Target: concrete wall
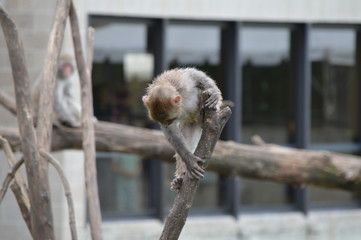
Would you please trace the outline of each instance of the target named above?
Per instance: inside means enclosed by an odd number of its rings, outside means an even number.
[[[251,21],[273,21],[277,22],[282,21],[296,22],[300,21],[305,22],[326,22],[361,23],[361,17],[358,10],[361,9],[361,1],[355,0],[301,0],[223,0],[153,0],[149,1],[139,0],[108,0],[106,1],[88,0],[88,9],[90,13],[111,15],[146,16],[169,18],[208,19],[221,19]]]
[[[44,61],[49,35],[53,21],[56,1],[30,0],[2,0],[1,3],[15,22],[23,41],[30,79],[32,83],[39,77],[43,67]],[[85,209],[83,162],[83,155],[81,151],[64,151],[59,152],[54,155],[60,162],[71,184],[75,207],[77,212],[76,215],[79,239],[84,239],[85,219],[86,214]],[[17,240],[32,239],[24,222],[20,212],[15,198],[11,190],[9,190],[0,206],[0,239],[5,240]],[[50,167],[50,181],[52,202],[56,239],[70,239],[70,234],[68,222],[67,205],[61,183],[57,175],[54,170]],[[14,97],[14,89],[13,82],[8,54],[2,30],[0,33],[0,89]],[[0,127],[17,127],[17,119],[0,105]],[[8,171],[7,159],[0,150],[0,180],[2,182]],[[70,33],[68,28],[64,43],[64,51],[72,53]],[[25,177],[24,166],[22,170]],[[78,83],[75,87],[79,90]]]
[[[181,234],[180,239],[195,240],[295,240],[358,240],[361,236],[361,231],[359,227],[361,223],[361,211],[338,211],[315,212],[311,212],[309,216],[305,216],[300,213],[268,213],[249,215],[242,215],[238,221],[231,217],[226,216],[198,217],[189,218]],[[145,220],[141,221],[105,222],[103,226],[104,232],[104,238],[110,240],[124,240],[128,239],[137,240],[155,240],[159,238],[162,230],[162,223],[155,220]]]

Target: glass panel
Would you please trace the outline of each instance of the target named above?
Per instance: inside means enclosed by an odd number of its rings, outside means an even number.
[[[241,202],[242,206],[250,207],[265,206],[270,206],[272,205],[277,206],[286,203],[286,197],[285,199],[286,191],[285,185],[277,183],[267,181],[255,180],[246,179],[242,179],[241,190]]]
[[[284,144],[289,142],[289,138],[287,128],[292,128],[294,124],[290,118],[292,106],[292,99],[290,78],[289,45],[290,34],[288,29],[280,28],[256,28],[244,27],[241,31],[240,43],[241,45],[241,57],[243,61],[243,127],[242,138],[244,143],[251,143],[251,137],[256,134],[261,136],[266,142]]]
[[[218,27],[211,26],[183,25],[170,25],[167,31],[167,39],[166,58],[170,68],[181,67],[195,67],[205,72],[216,81],[220,79],[219,58],[220,36],[220,31]],[[192,209],[197,210],[207,208],[214,208],[219,206],[218,197],[218,174],[207,172],[204,179],[200,183],[197,193],[195,197]],[[169,183],[172,179],[174,174],[174,167],[168,167],[166,171],[167,179],[167,183],[165,183],[165,191],[167,195],[166,200],[167,207],[172,206],[174,193],[169,193]]]
[[[286,28],[246,27],[242,27],[240,35],[240,53],[242,61],[243,87],[242,105],[243,109],[242,121],[242,139],[244,143],[251,143],[252,136],[259,135],[265,142],[270,143],[285,144],[290,142],[294,132],[294,122],[292,118],[292,106],[293,102],[291,90],[289,52],[290,31]],[[286,203],[285,190],[286,185],[262,181],[243,179],[241,193],[241,203],[249,207],[254,206],[261,206],[280,205]]]
[[[311,143],[353,142],[358,135],[357,125],[357,83],[354,76],[355,66],[354,56],[355,54],[355,31],[351,29],[312,29],[311,35],[312,82],[312,122]]]
[[[311,186],[307,188],[309,192],[309,197],[311,208],[312,206],[317,207],[329,207],[333,205],[339,205],[343,203],[350,203],[352,199],[353,200],[356,200],[356,196],[349,192],[341,190],[337,190],[322,188]]]
[[[153,55],[146,53],[147,26],[143,24],[109,23],[95,29],[94,58],[92,78],[93,82],[94,112],[96,117],[100,120],[145,127],[149,122],[145,109],[142,103],[141,98],[148,83],[153,77]],[[129,216],[150,214],[154,210],[150,203],[151,194],[149,190],[149,163],[134,154],[97,153],[98,178],[101,209],[105,218]]]
[[[150,210],[148,206],[149,199],[147,194],[148,192],[148,187],[146,179],[142,177],[142,173],[144,166],[142,159],[136,155],[128,154],[104,153],[97,153],[97,168],[100,202],[103,218],[110,218],[142,214],[150,214]]]

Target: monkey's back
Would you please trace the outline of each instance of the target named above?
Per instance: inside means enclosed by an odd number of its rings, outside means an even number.
[[[182,102],[183,113],[181,117],[183,120],[190,121],[197,121],[198,117],[196,113],[198,113],[200,108],[199,104],[201,95],[201,92],[199,88],[197,88],[197,84],[196,80],[193,76],[195,72],[203,73],[198,70],[194,68],[178,68],[176,69],[168,70],[157,77],[152,84],[153,86],[169,85],[173,86],[179,94],[181,96]]]

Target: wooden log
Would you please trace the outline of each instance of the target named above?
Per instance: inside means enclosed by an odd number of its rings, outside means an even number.
[[[300,185],[306,184],[329,188],[341,189],[358,193],[361,189],[361,158],[357,156],[344,154],[334,153],[326,151],[311,151],[288,148],[270,144],[259,146],[241,144],[231,141],[218,141],[207,169],[222,174],[230,176],[239,176],[256,179],[273,181],[283,183]],[[99,151],[109,152],[110,151],[136,154],[145,158],[152,158],[168,162],[174,162],[173,156],[174,151],[160,131],[133,127],[124,125],[105,122],[99,122],[95,124],[96,148]],[[76,149],[80,149],[82,145],[81,140],[81,129],[59,128],[55,128],[53,134],[52,150]],[[12,148],[19,150],[19,137],[17,130],[6,129],[0,128],[0,134],[8,140]]]

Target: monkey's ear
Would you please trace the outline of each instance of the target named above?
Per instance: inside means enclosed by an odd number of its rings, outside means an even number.
[[[180,99],[181,99],[180,95],[177,96],[172,99],[173,106],[174,105],[178,105],[180,103]]]
[[[144,95],[142,98],[143,102],[146,104],[147,104],[149,100],[149,96],[148,95]]]

